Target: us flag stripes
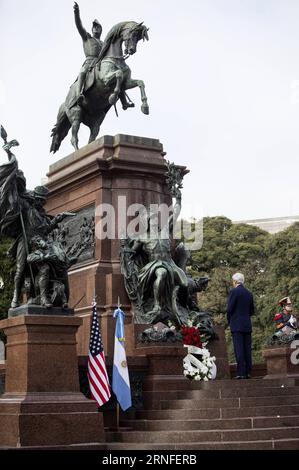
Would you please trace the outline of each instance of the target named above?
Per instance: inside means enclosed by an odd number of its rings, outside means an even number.
[[[97,306],[94,300],[92,311],[92,317],[89,348],[88,367],[88,379],[92,398],[101,406],[110,400],[111,394],[109,380],[106,368],[105,358],[99,323],[97,313]]]

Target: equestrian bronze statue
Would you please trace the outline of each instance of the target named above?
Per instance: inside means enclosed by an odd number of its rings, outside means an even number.
[[[75,149],[78,149],[78,133],[81,122],[90,128],[90,134],[89,143],[95,140],[99,132],[101,124],[110,108],[120,101],[124,110],[135,105],[128,98],[126,90],[136,87],[140,88],[142,104],[141,109],[144,114],[149,114],[149,108],[145,91],[145,86],[142,80],[131,78],[131,71],[125,61],[136,52],[138,41],[148,39],[148,30],[144,24],[131,21],[118,23],[111,29],[102,46],[99,41],[99,22],[93,24],[93,36],[86,32],[82,25],[79,14],[79,6],[75,4],[74,9],[77,28],[82,37],[86,59],[78,78],[72,85],[64,103],[60,106],[56,123],[52,131],[52,142],[50,151],[54,153],[58,150],[62,141],[71,129],[72,133],[71,142]],[[98,58],[94,57],[100,49]]]

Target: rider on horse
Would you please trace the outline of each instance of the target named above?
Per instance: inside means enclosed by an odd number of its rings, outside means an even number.
[[[71,142],[75,149],[78,150],[78,133],[81,123],[89,127],[90,131],[89,143],[95,140],[99,132],[100,127],[111,106],[115,106],[119,98],[124,110],[134,106],[126,94],[126,90],[139,87],[142,101],[141,111],[145,114],[149,114],[149,110],[144,82],[139,79],[132,78],[130,69],[126,63],[126,59],[135,53],[137,49],[137,45],[140,40],[148,40],[148,29],[144,24],[133,21],[125,21],[114,25],[108,33],[103,44],[99,42],[101,28],[99,24],[94,22],[93,32],[97,29],[98,38],[87,34],[81,23],[78,4],[75,4],[74,8],[77,27],[83,39],[84,50],[87,57],[82,69],[78,78],[71,86],[64,103],[62,103],[59,109],[56,123],[51,132],[52,141],[50,151],[56,152],[71,128],[72,135]]]
[[[100,39],[102,32],[102,26],[96,18],[93,22],[92,31],[92,35],[86,31],[82,24],[80,16],[79,6],[75,1],[74,8],[75,24],[76,24],[78,31],[82,38],[83,42],[83,47],[86,58],[85,62],[83,64],[77,80],[78,82],[78,102],[83,101],[84,95],[84,90],[85,82],[87,74],[92,67],[97,63],[103,44],[103,43]]]
[[[75,23],[79,33],[83,41],[83,47],[86,58],[85,62],[83,64],[77,79],[77,92],[78,96],[77,103],[81,105],[84,99],[84,92],[86,80],[88,73],[100,62],[99,57],[103,46],[103,42],[100,39],[102,32],[102,26],[96,18],[93,22],[92,31],[92,35],[86,31],[81,22],[79,6],[75,1],[74,6]],[[126,93],[121,93],[120,97],[124,111],[129,107],[134,107],[134,104],[129,100],[128,102]]]

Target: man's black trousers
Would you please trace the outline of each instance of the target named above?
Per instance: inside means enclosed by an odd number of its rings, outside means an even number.
[[[246,377],[251,374],[252,364],[252,356],[251,352],[252,346],[251,331],[250,333],[238,332],[233,332],[232,334],[234,349],[237,365],[237,376]]]

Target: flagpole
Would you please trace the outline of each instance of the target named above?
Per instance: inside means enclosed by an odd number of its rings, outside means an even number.
[[[116,427],[118,431],[120,428],[120,408],[125,411],[132,406],[131,391],[125,349],[124,319],[125,314],[121,309],[120,297],[117,298],[117,307],[115,310],[113,315],[116,320],[115,329],[114,355],[112,381],[112,389],[115,395],[117,401],[116,408]]]
[[[120,410],[119,404],[117,401],[116,412],[116,426],[117,430],[119,430]]]
[[[120,418],[120,409],[119,402],[117,402],[116,413],[116,424],[117,430],[119,430]],[[118,295],[118,308],[119,310],[121,305],[120,303],[120,299]]]
[[[104,351],[99,320],[97,313],[97,305],[94,300],[92,307],[92,313],[90,329],[89,351],[88,356],[88,379],[91,396],[92,399],[96,401],[99,407],[108,402],[111,397],[111,392],[109,380],[106,367]]]

